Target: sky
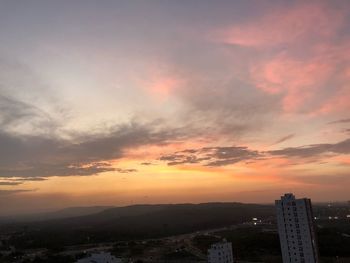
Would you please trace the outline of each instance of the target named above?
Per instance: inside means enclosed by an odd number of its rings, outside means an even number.
[[[316,202],[349,200],[350,172],[350,1],[322,1],[266,0],[229,1],[191,0],[183,1],[161,0],[138,1],[106,0],[47,1],[41,0],[20,1],[2,0],[0,7],[0,215],[52,210],[72,206],[110,205],[121,206],[133,204],[223,202],[271,203],[285,192],[292,192],[301,197],[309,197]]]

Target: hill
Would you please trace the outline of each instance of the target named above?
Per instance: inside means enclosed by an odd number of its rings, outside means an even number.
[[[123,207],[110,208],[97,213],[83,216],[60,219],[49,220],[40,222],[32,222],[24,224],[15,224],[10,227],[20,232],[14,240],[17,246],[30,248],[41,247],[52,247],[87,243],[150,238],[155,238],[197,231],[200,230],[225,226],[244,222],[249,220],[253,217],[269,217],[274,215],[274,207],[267,205],[246,204],[236,203],[206,203],[204,204],[192,204],[138,205]]]
[[[83,216],[98,213],[107,209],[113,208],[110,206],[91,206],[89,207],[70,207],[55,211],[36,213],[30,214],[26,214],[14,216],[8,216],[0,217],[0,223],[4,223],[15,222],[17,223],[24,222],[44,221],[54,219],[59,219],[75,217]]]

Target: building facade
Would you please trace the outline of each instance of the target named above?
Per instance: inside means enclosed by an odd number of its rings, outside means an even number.
[[[278,200],[275,201],[277,215],[277,219],[280,242],[283,260],[283,263],[319,263],[319,259],[317,243],[313,222],[313,217],[311,201],[309,198],[296,199],[294,195],[290,193],[287,193]]]
[[[208,262],[211,263],[232,263],[234,262],[232,248],[232,244],[229,242],[223,241],[223,242],[212,244],[210,248],[208,250]]]

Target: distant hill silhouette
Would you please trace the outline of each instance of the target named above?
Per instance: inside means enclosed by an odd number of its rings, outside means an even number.
[[[38,213],[28,214],[13,216],[1,217],[0,219],[0,223],[5,222],[19,222],[38,221],[42,221],[54,219],[58,219],[74,217],[83,216],[98,213],[107,209],[112,208],[112,206],[87,206],[85,207],[70,207],[55,211],[49,212],[44,212]]]
[[[264,205],[233,203],[205,203],[203,204],[178,204],[174,205],[170,204],[158,205],[137,205],[122,207],[109,208],[97,213],[83,216],[48,220],[39,222],[33,222],[18,224],[14,226],[18,229],[25,229],[24,234],[19,237],[16,244],[22,247],[40,247],[45,246],[50,247],[56,244],[65,245],[69,245],[93,242],[100,242],[161,237],[201,230],[225,226],[244,222],[249,220],[253,217],[266,217],[274,215],[274,207],[271,205]]]

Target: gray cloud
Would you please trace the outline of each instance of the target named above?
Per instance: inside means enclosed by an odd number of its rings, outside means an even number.
[[[48,179],[41,177],[20,177],[18,178],[6,178],[6,181],[0,181],[0,186],[16,186],[24,183],[30,181],[44,181]]]
[[[183,118],[191,123],[192,127],[198,127],[202,134],[206,134],[209,128],[212,134],[230,139],[239,137],[250,133],[254,133],[265,128],[267,124],[271,122],[273,115],[279,112],[279,107],[280,95],[269,95],[265,93],[248,83],[236,78],[232,72],[227,72],[223,75],[214,73],[206,78],[196,78],[183,87],[176,90],[177,94],[185,103],[184,114]],[[193,78],[193,72],[191,71],[183,73],[184,75],[188,74],[187,80]],[[225,64],[220,64],[219,68],[225,67]],[[203,77],[207,75],[207,72],[202,72]],[[178,67],[182,68],[187,65],[181,65]],[[223,73],[227,70],[223,68]]]
[[[327,124],[331,124],[346,123],[350,123],[350,118],[346,119],[342,119],[330,122]]]
[[[279,150],[268,151],[269,154],[274,155],[288,157],[298,157],[302,158],[315,156],[329,153],[330,154],[349,154],[350,152],[350,139],[346,139],[346,140],[333,144],[320,144],[310,145],[298,147],[292,147],[286,148]]]
[[[0,181],[0,186],[15,186],[23,183],[24,182],[10,181]]]
[[[136,172],[137,170],[111,166],[106,161],[123,157],[125,149],[153,144],[164,144],[171,140],[183,139],[187,135],[179,129],[166,129],[162,120],[145,123],[135,120],[129,123],[106,127],[102,132],[88,132],[60,131],[62,124],[38,107],[17,98],[12,98],[6,90],[7,85],[11,84],[14,78],[4,79],[7,75],[3,73],[0,77],[0,178],[9,178],[20,177],[24,180],[31,181],[37,178],[53,176],[90,175],[105,172],[128,173]],[[31,78],[25,78],[19,83],[13,82],[17,85],[31,85]],[[13,70],[18,73],[17,67]],[[4,65],[0,62],[0,67]]]
[[[261,152],[240,146],[224,147],[206,147],[198,149],[188,149],[176,152],[173,154],[165,155],[160,157],[160,161],[165,161],[169,165],[192,164],[198,164],[206,166],[224,166],[244,161],[247,162],[258,160],[273,158],[277,156],[288,158],[300,158],[319,157],[326,154],[350,154],[350,139],[349,139],[333,144],[321,144],[309,145],[298,147],[290,147],[271,151]],[[287,136],[292,138],[292,135]],[[309,160],[308,162],[314,162]]]
[[[29,190],[23,189],[7,190],[0,189],[0,196],[5,196],[15,194],[29,192],[37,191],[34,189],[27,189]]]
[[[115,127],[103,134],[94,134],[80,135],[73,140],[69,140],[40,136],[20,136],[14,135],[4,132],[0,133],[0,177],[27,177],[29,178],[55,176],[84,175],[90,175],[110,171],[124,173],[137,172],[133,169],[112,168],[106,161],[120,158],[124,156],[124,150],[134,147],[144,146],[150,144],[163,144],[177,136],[177,131],[158,131],[152,124],[144,125],[132,123]]]
[[[15,57],[5,58],[0,55],[0,131],[4,132],[29,135],[32,134],[53,134],[63,125],[57,120],[63,120],[67,121],[67,116],[63,116],[65,112],[62,104],[55,95],[55,91],[51,89],[41,76],[36,74],[36,71],[27,65],[18,61]]]
[[[154,164],[150,162],[142,162],[141,165],[147,166],[152,165]]]
[[[278,144],[286,141],[296,136],[294,135],[296,134],[290,134],[288,135],[283,137],[276,141],[274,144]]]
[[[21,178],[11,179],[11,180],[19,182],[32,181],[44,181],[48,179],[41,177],[23,177]]]
[[[41,129],[41,130],[50,128],[54,123],[48,114],[36,107],[30,104],[11,98],[4,96],[0,95],[0,125],[2,130],[24,129],[35,130]]]
[[[115,172],[116,171],[120,173],[133,173],[139,171],[136,169],[129,169],[115,168]]]
[[[262,155],[257,151],[251,150],[246,147],[240,147],[232,146],[230,147],[206,147],[198,149],[189,149],[182,151],[169,155],[161,156],[160,160],[168,162],[168,165],[191,164],[198,163],[202,165],[209,166],[222,166],[232,164],[243,161],[258,159]]]

